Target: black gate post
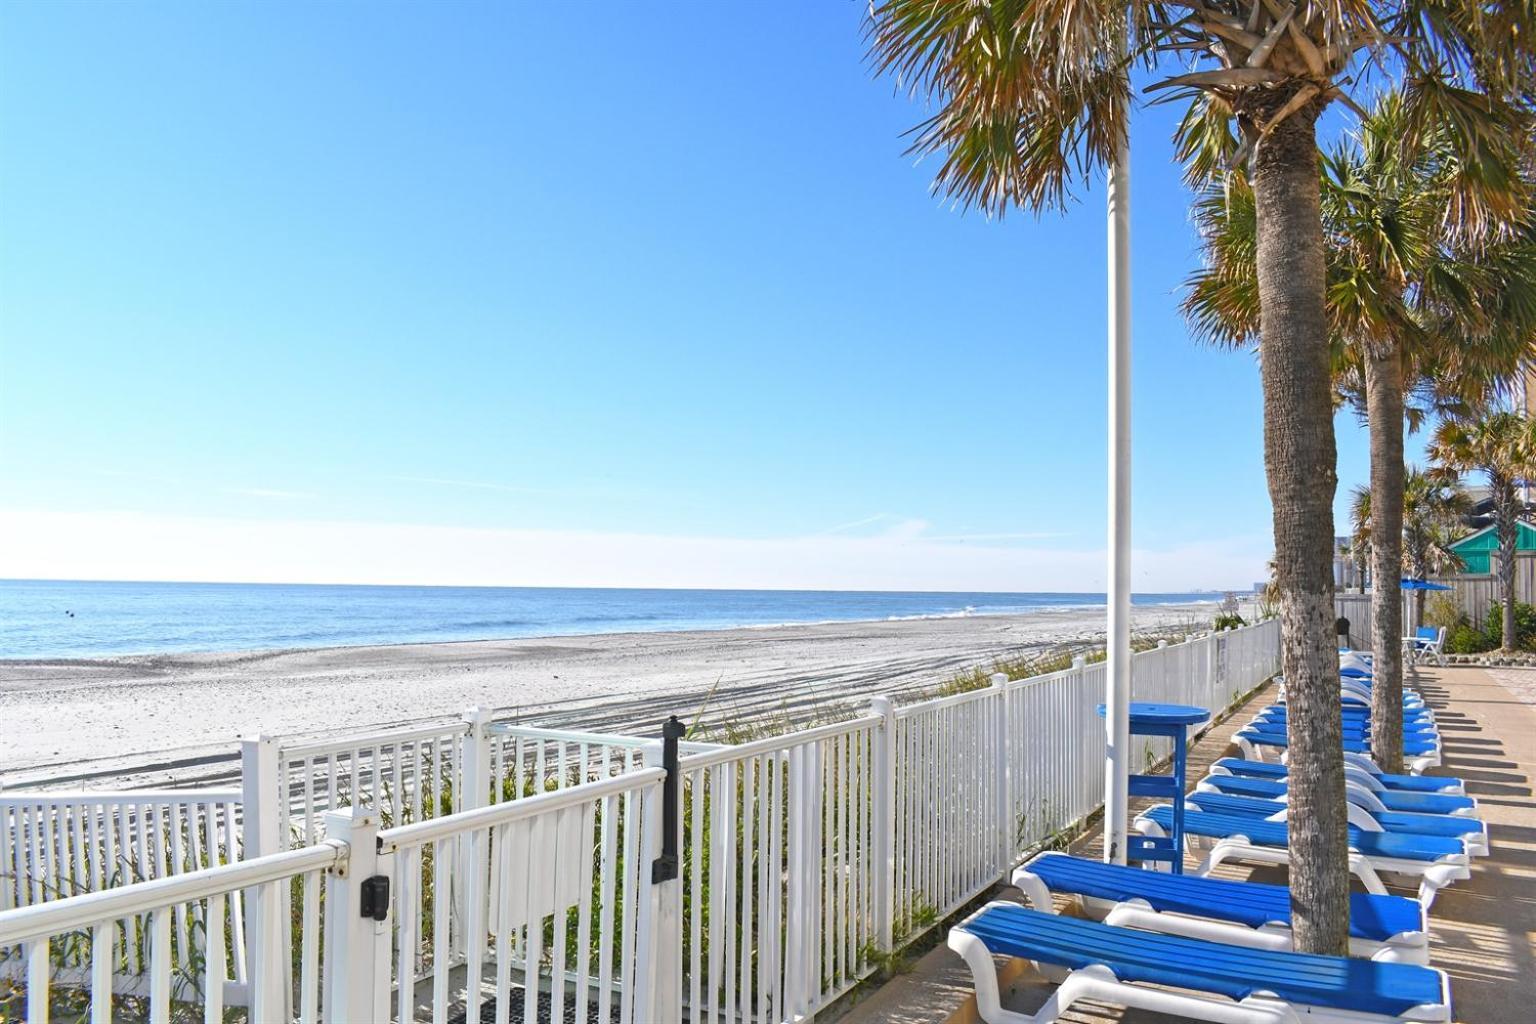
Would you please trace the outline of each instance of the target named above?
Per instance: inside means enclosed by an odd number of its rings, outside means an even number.
[[[663,767],[666,772],[663,788],[662,819],[662,853],[653,863],[652,882],[658,884],[675,879],[679,876],[679,856],[677,842],[680,807],[681,775],[679,765],[679,742],[685,731],[685,725],[674,715],[663,724]]]

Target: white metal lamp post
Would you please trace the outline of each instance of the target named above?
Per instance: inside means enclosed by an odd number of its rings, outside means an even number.
[[[1120,144],[1108,176],[1108,551],[1107,642],[1105,717],[1106,760],[1104,806],[1104,860],[1114,863],[1125,863],[1128,820],[1129,710],[1131,699],[1130,608],[1131,478],[1131,362],[1128,120],[1127,135]]]

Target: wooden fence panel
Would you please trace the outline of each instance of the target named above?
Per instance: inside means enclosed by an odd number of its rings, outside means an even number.
[[[1460,608],[1474,625],[1483,625],[1490,610],[1498,605],[1502,596],[1497,576],[1492,575],[1457,574],[1432,578],[1433,582],[1450,586]],[[1368,652],[1371,648],[1369,617],[1371,594],[1337,593],[1335,597],[1336,614],[1350,620],[1349,647]],[[1536,606],[1536,552],[1523,552],[1517,557],[1516,596],[1518,601]],[[1412,628],[1412,602],[1405,604],[1404,631]],[[1425,595],[1426,601],[1433,596],[1432,592]]]
[[[1439,578],[1435,580],[1453,587],[1459,604],[1474,624],[1483,624],[1490,609],[1499,603],[1501,596],[1498,578],[1493,575],[1458,574]],[[1515,588],[1517,601],[1536,605],[1536,553],[1526,552],[1517,557]]]

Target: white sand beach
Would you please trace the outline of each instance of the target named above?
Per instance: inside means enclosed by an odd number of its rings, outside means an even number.
[[[861,704],[876,693],[911,693],[936,686],[960,670],[1002,657],[1102,638],[1103,610],[1075,610],[1006,615],[408,645],[38,661],[0,660],[0,783],[135,784],[230,777],[238,738],[260,733],[313,735],[361,730],[460,714],[473,705],[504,709],[524,722],[654,734],[669,713],[715,722],[773,715],[813,716],[827,702]],[[1215,611],[1212,605],[1139,606],[1132,617],[1137,630],[1205,629]]]

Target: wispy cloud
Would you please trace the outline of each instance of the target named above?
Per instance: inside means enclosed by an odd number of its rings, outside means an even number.
[[[0,534],[28,537],[28,544],[0,546],[0,578],[160,579],[497,585],[721,587],[817,589],[878,589],[1103,591],[1106,557],[1100,546],[938,542],[919,533],[927,525],[916,520],[898,523],[898,532],[753,539],[556,530],[478,529],[344,521],[240,520],[116,513],[83,513],[0,507]],[[1197,587],[1241,586],[1260,578],[1270,550],[1268,536],[1215,538],[1159,549],[1137,549],[1133,556],[1139,590],[1182,591]]]
[[[922,541],[926,542],[931,539],[926,535],[931,524],[926,520],[918,518],[899,520],[881,532],[879,536],[882,540],[899,542],[908,541]]]
[[[201,493],[205,490],[206,484],[160,474],[127,469],[94,467],[87,470],[91,475],[113,479],[130,480],[142,483],[152,483],[191,488]],[[278,488],[255,486],[229,486],[218,489],[221,494],[273,501],[290,501],[311,499],[316,496],[310,493]]]
[[[396,475],[391,475],[384,478],[391,481],[489,491],[503,493],[533,495],[544,495],[560,493],[552,489],[510,485],[487,481],[478,481],[431,477]]]
[[[136,481],[171,484],[176,484],[181,482],[173,478],[153,473],[117,468],[106,468],[96,467],[85,470],[92,475],[116,479],[127,479]]]
[[[842,534],[879,523],[889,523],[883,529],[861,535],[862,539],[871,540],[876,539],[901,541],[905,540],[928,539],[924,536],[930,525],[929,521],[918,518],[903,518],[887,513],[879,513],[835,526],[813,533],[810,537],[827,537]]]
[[[254,487],[236,487],[225,489],[225,493],[238,496],[251,497],[267,500],[286,501],[313,498],[311,494],[272,488]]]
[[[818,531],[816,535],[821,536],[836,534],[892,518],[888,513],[878,513],[853,521],[844,523]]]
[[[811,536],[829,536],[843,533],[879,523],[890,522],[889,526],[872,535],[883,539],[906,540],[919,540],[938,543],[995,542],[1059,539],[1074,536],[1070,531],[1049,531],[931,534],[927,532],[931,524],[926,520],[919,518],[901,519],[888,513],[878,513],[860,519],[841,524],[819,531]]]

